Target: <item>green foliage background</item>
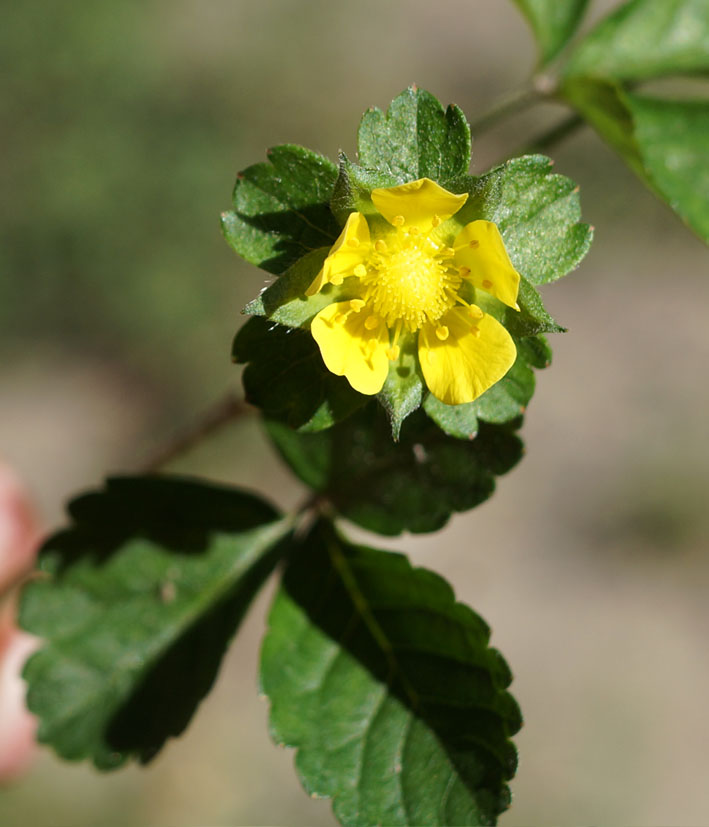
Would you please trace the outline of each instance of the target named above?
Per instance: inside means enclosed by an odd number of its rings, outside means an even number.
[[[48,4],[4,1],[0,35],[3,137],[0,266],[0,452],[27,477],[48,523],[57,522],[60,500],[112,469],[129,471],[149,448],[236,379],[228,351],[240,307],[263,285],[262,275],[234,258],[219,236],[217,219],[236,171],[278,143],[297,142],[334,158],[340,148],[353,156],[358,115],[372,104],[382,107],[413,80],[461,106],[472,121],[496,96],[523,80],[537,55],[524,21],[512,4],[497,0],[361,3],[355,16],[346,4],[298,3],[149,2]],[[548,294],[549,310],[571,328],[570,337],[555,337],[556,368],[540,377],[540,392],[527,417],[528,457],[489,505],[432,539],[400,542],[418,563],[444,573],[495,628],[493,639],[516,671],[514,690],[529,720],[518,741],[525,758],[509,823],[587,821],[699,823],[707,809],[701,732],[709,671],[695,655],[706,620],[706,518],[702,507],[708,467],[705,433],[707,340],[704,319],[709,293],[707,253],[595,138],[581,133],[555,154],[557,169],[582,184],[585,217],[597,226],[598,243],[582,273]],[[84,768],[59,765],[47,754],[24,784],[0,797],[0,821],[11,823],[280,823],[331,824],[329,805],[303,800],[288,756],[271,748],[265,730],[266,708],[254,699],[256,648],[265,604],[260,602],[222,675],[217,692],[196,718],[189,733],[142,775],[132,770],[101,780]],[[302,497],[249,423],[189,460],[185,468],[275,491],[285,504]],[[474,144],[474,171],[479,174],[561,113],[548,106],[522,115]],[[595,16],[612,4],[592,3]]]

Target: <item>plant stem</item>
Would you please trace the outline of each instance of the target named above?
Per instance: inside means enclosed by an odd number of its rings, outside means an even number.
[[[254,409],[231,391],[209,408],[205,410],[199,418],[169,442],[157,450],[139,469],[144,473],[154,473],[176,458],[190,450],[206,438],[230,422],[252,413]]]
[[[579,114],[572,114],[558,124],[542,134],[530,143],[520,152],[514,154],[527,154],[532,153],[545,152],[575,132],[586,123]]]
[[[479,134],[489,129],[499,121],[528,107],[541,100],[544,96],[536,86],[532,85],[515,91],[503,97],[498,101],[485,113],[471,124],[471,132],[474,138]]]

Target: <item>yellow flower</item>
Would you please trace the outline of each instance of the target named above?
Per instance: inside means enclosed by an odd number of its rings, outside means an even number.
[[[389,373],[389,362],[398,360],[405,337],[416,337],[420,367],[429,390],[442,402],[452,405],[473,401],[505,375],[516,359],[516,347],[508,331],[494,318],[460,296],[467,284],[516,309],[519,277],[510,260],[496,224],[482,220],[472,221],[456,234],[459,225],[448,221],[464,204],[469,196],[452,194],[426,177],[400,186],[372,190],[371,199],[379,214],[367,218],[360,212],[350,214],[341,234],[331,249],[320,272],[306,292],[313,296],[328,284],[338,285],[351,277],[356,299],[335,302],[321,310],[312,321],[311,330],[328,370],[337,375],[344,375],[355,390],[370,395],[380,392]]]

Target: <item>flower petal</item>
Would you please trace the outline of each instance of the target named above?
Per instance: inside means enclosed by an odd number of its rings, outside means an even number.
[[[474,307],[470,308],[455,307],[442,316],[436,324],[426,323],[419,332],[418,348],[420,364],[427,386],[436,398],[448,405],[456,405],[473,401],[504,376],[515,361],[516,347],[509,333],[496,319]],[[442,340],[436,331],[444,326],[448,336]],[[481,318],[474,318],[473,313],[481,314]]]
[[[386,220],[393,224],[396,217],[403,216],[405,225],[430,229],[433,217],[437,216],[441,221],[445,221],[457,212],[464,204],[468,198],[467,194],[457,195],[446,190],[430,179],[424,178],[395,187],[374,189],[371,196],[375,207]]]
[[[318,275],[306,291],[306,295],[311,296],[319,292],[326,284],[331,283],[337,284],[341,283],[344,277],[352,276],[355,266],[363,262],[367,257],[370,247],[370,232],[364,215],[358,212],[353,212],[349,216],[340,235],[330,251]]]
[[[352,309],[352,302],[338,302],[330,305],[317,314],[311,324],[311,332],[320,349],[322,357],[328,370],[337,375],[344,375],[355,390],[365,395],[374,395],[382,389],[389,370],[387,351],[389,347],[389,337],[387,328],[382,321],[374,330],[367,329],[365,323],[370,316],[366,309],[358,311]]]
[[[470,270],[469,279],[476,288],[483,289],[508,306],[518,310],[517,298],[520,276],[512,264],[497,226],[491,222],[483,220],[476,220],[466,225],[456,238],[454,245],[456,250],[455,263]]]

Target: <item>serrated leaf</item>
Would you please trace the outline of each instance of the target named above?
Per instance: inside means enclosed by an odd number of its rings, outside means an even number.
[[[538,44],[540,53],[540,64],[544,65],[548,63],[555,57],[574,34],[582,18],[589,0],[514,0],[530,24]]]
[[[521,726],[520,710],[507,689],[512,677],[501,655],[489,646],[489,629],[483,620],[455,599],[451,586],[431,571],[412,568],[404,556],[348,544],[329,525],[321,523],[305,538],[292,557],[271,611],[262,653],[261,684],[271,703],[271,732],[276,741],[297,748],[296,767],[305,789],[312,795],[332,797],[334,813],[343,825],[490,825],[509,804],[508,780],[515,774],[516,752],[510,738]]]
[[[452,513],[470,509],[486,500],[495,488],[495,477],[509,471],[522,456],[522,442],[514,433],[520,420],[501,425],[482,423],[476,438],[468,443],[448,436],[421,411],[412,414],[403,423],[399,442],[392,442],[390,424],[378,405],[370,404],[328,430],[315,434],[300,434],[279,423],[267,421],[267,430],[285,461],[300,478],[327,499],[342,516],[372,531],[392,536],[406,530],[417,533],[435,531],[444,525]]]
[[[569,82],[564,86],[564,96],[596,129],[603,138],[620,153],[640,178],[658,195],[705,241],[709,241],[709,146],[706,137],[709,126],[709,101],[671,101],[627,92],[613,83],[583,79]]]
[[[236,335],[233,347],[233,361],[247,364],[243,374],[243,382],[247,401],[261,409],[266,416],[306,432],[314,432],[328,427],[347,416],[366,402],[367,398],[353,390],[345,378],[334,375],[326,369],[317,346],[309,331],[286,328],[261,318],[253,318],[246,323]]]
[[[225,648],[254,595],[283,554],[278,544],[290,528],[264,500],[235,490],[176,478],[147,477],[110,479],[105,489],[79,497],[68,506],[73,525],[48,540],[40,554],[39,568],[46,576],[31,582],[24,591],[21,610],[22,627],[45,640],[43,648],[28,661],[23,674],[29,685],[28,706],[40,721],[38,738],[69,760],[90,759],[101,769],[113,769],[132,757],[144,762],[150,760],[169,738],[180,734],[213,682]]]
[[[427,177],[444,185],[448,181],[467,173],[470,163],[471,139],[470,130],[464,115],[458,107],[451,105],[445,110],[434,96],[422,89],[410,87],[393,100],[385,114],[377,108],[369,109],[361,120],[358,137],[358,155],[361,166],[391,175],[395,184]]]
[[[515,158],[479,177],[470,177],[466,183],[461,181],[458,191],[469,191],[469,199],[453,220],[461,225],[480,218],[494,222],[499,228],[511,259],[518,270],[534,285],[544,284],[564,276],[578,265],[589,249],[593,234],[592,227],[580,222],[581,212],[577,185],[565,176],[552,173],[552,162],[543,155],[531,155]]]
[[[321,247],[331,247],[340,231],[329,206],[338,172],[336,165],[324,157],[302,147],[293,145],[285,145],[270,149],[267,162],[254,165],[240,173],[233,192],[233,210],[222,214],[222,230],[227,241],[238,254],[248,261],[274,274],[281,274],[306,253]]]
[[[384,188],[395,186],[399,180],[391,174],[380,170],[364,168],[349,161],[345,154],[341,153],[340,157],[339,172],[331,203],[331,208],[339,223],[344,225],[349,214],[356,211],[368,216],[379,215],[371,200],[371,191],[376,188]]]
[[[504,325],[514,337],[518,338],[536,335],[540,333],[556,333],[567,331],[556,322],[546,310],[539,293],[526,278],[522,277],[520,281],[519,290],[517,301],[520,310],[505,308]]]
[[[622,5],[607,17],[576,46],[564,73],[566,77],[586,77],[634,81],[669,75],[709,73],[709,3],[705,0],[632,0]]]

